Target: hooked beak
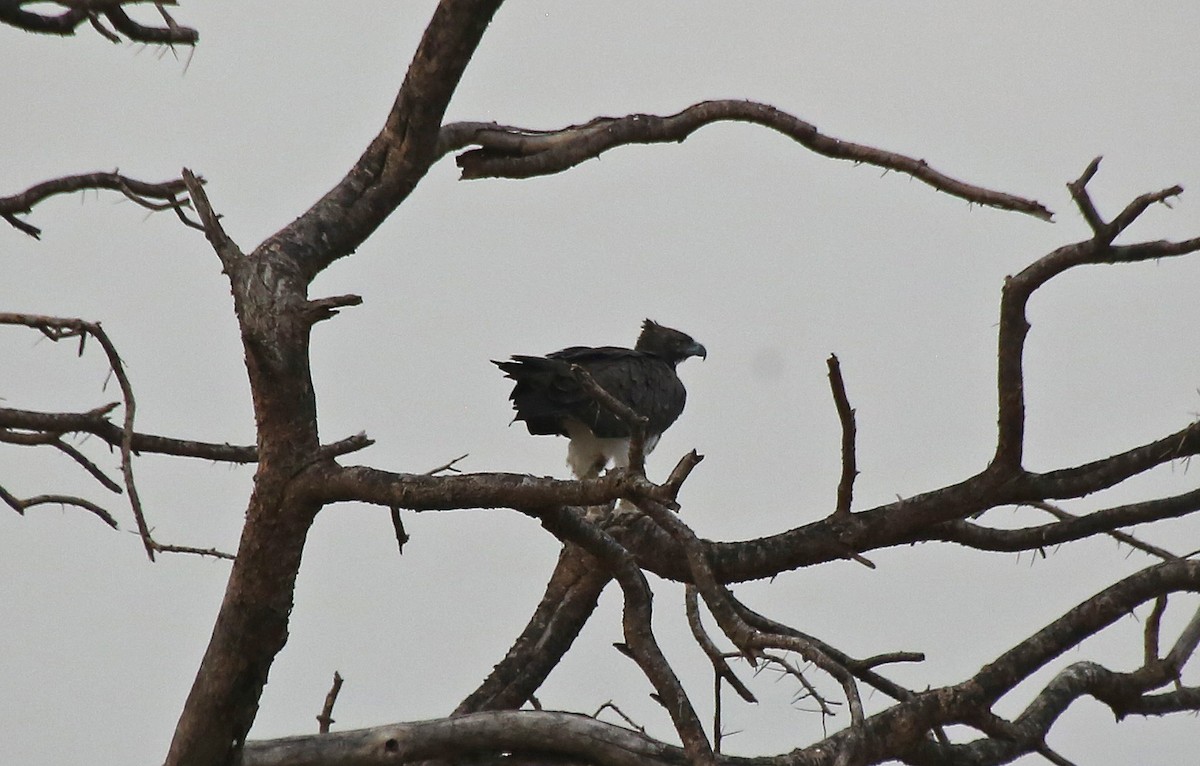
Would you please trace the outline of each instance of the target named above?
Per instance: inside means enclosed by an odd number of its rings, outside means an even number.
[[[696,356],[706,360],[707,356],[707,352],[704,346],[698,343],[695,343],[687,349],[687,351],[689,356]]]

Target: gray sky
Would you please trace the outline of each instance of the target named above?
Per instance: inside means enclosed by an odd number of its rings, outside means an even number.
[[[1178,183],[1189,190],[1169,208],[1152,208],[1124,240],[1200,235],[1200,101],[1197,96],[1199,5],[1157,2],[1150,11],[1121,3],[570,3],[514,1],[499,12],[447,115],[544,129],[637,111],[666,114],[708,97],[765,100],[839,137],[917,156],[960,179],[1038,199],[1056,212],[1056,223],[970,206],[906,177],[825,159],[758,127],[708,127],[681,145],[622,148],[557,177],[461,183],[445,159],[375,237],[315,281],[313,296],[358,292],[366,303],[316,328],[312,353],[325,440],[365,430],[378,444],[350,461],[420,472],[467,452],[462,468],[566,475],[564,441],[509,428],[508,384],[487,360],[580,344],[631,344],[645,316],[688,331],[709,348],[709,360],[683,365],[689,408],[651,456],[650,474],[660,477],[691,447],[707,455],[683,491],[684,518],[704,537],[751,539],[815,520],[831,510],[839,472],[838,427],[825,376],[825,356],[838,352],[859,423],[857,509],[954,482],[983,468],[994,446],[995,321],[1002,280],[1053,248],[1087,236],[1063,186],[1103,153],[1092,195],[1109,217],[1134,196]],[[300,213],[343,174],[383,122],[433,2],[183,3],[176,16],[202,32],[195,54],[108,43],[90,31],[64,41],[0,28],[2,195],[61,174],[116,168],[144,180],[168,180],[184,165],[201,174],[230,234],[247,250]],[[228,565],[179,555],[147,564],[127,509],[56,452],[0,448],[0,482],[17,494],[84,492],[119,513],[121,533],[74,509],[0,513],[0,763],[154,763],[162,758],[219,606]],[[253,737],[310,733],[334,669],[347,678],[335,716],[343,728],[444,715],[486,675],[533,610],[559,547],[535,522],[506,510],[405,515],[412,542],[398,557],[385,511],[353,505],[326,508],[310,534],[288,644],[273,668]],[[45,230],[42,243],[0,230],[0,309],[100,319],[122,353],[138,397],[137,429],[202,440],[252,443],[253,421],[227,282],[202,235],[105,193],[39,205],[29,220]],[[930,546],[871,552],[876,571],[844,562],[736,588],[749,604],[858,656],[896,650],[926,651],[929,660],[891,673],[914,689],[960,680],[1085,597],[1151,561],[1108,540],[1073,545],[1037,559]],[[1068,272],[1030,303],[1027,466],[1038,471],[1095,459],[1180,429],[1197,414],[1200,258]],[[164,542],[235,550],[251,470],[148,455],[134,465],[155,535]],[[610,699],[660,737],[670,726],[634,665],[608,646],[620,637],[619,593],[609,592],[575,650],[538,695],[544,707],[592,711]],[[8,407],[85,410],[118,398],[100,355],[11,328],[0,333],[0,393]],[[1196,718],[1114,723],[1105,707],[1083,699],[1053,729],[1050,744],[1078,764],[1176,763],[1195,752]],[[820,738],[820,718],[788,705],[793,686],[761,676],[758,709],[727,699],[728,752],[773,754]],[[666,651],[704,712],[710,707],[707,663],[685,635],[679,587],[658,582],[657,617]],[[1196,476],[1179,464],[1068,507],[1081,511],[1193,489]],[[1067,656],[1130,670],[1140,662],[1140,622],[1131,618]],[[1200,523],[1178,522],[1144,530],[1144,538],[1183,553],[1200,548]],[[1178,597],[1163,634],[1172,637],[1197,600]],[[1036,523],[1036,514],[1003,510],[988,518],[994,525]],[[85,444],[115,476],[117,458]],[[1029,698],[1016,694],[998,709],[1011,714]]]

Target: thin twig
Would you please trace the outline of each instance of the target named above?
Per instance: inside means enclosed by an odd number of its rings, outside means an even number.
[[[150,540],[156,552],[167,553],[175,553],[202,556],[226,560],[235,560],[237,555],[225,552],[215,548],[203,548],[170,544],[165,544]]]
[[[730,685],[741,698],[748,703],[757,703],[756,697],[735,674],[726,661],[726,655],[722,653],[705,630],[701,620],[698,601],[698,593],[694,585],[688,584],[685,589],[685,612],[689,626],[697,643],[713,665],[714,673],[718,679],[728,681]],[[720,732],[717,728],[714,733]]]
[[[780,672],[796,679],[804,689],[804,693],[797,693],[793,698],[794,704],[806,696],[812,699],[817,703],[820,713],[825,717],[832,717],[837,715],[832,706],[841,704],[835,701],[825,699],[816,688],[806,677],[801,670],[784,657],[768,652],[762,652],[762,659],[769,665],[774,665],[778,667]]]
[[[35,185],[22,192],[6,197],[0,197],[0,217],[19,230],[35,239],[40,238],[41,229],[22,220],[16,216],[30,213],[35,205],[52,196],[90,189],[104,189],[118,191],[139,204],[152,209],[173,209],[178,212],[189,203],[178,196],[185,190],[185,182],[180,179],[159,183],[149,183],[126,177],[115,170],[111,172],[96,172],[56,178]],[[162,200],[160,205],[151,200]],[[4,20],[0,9],[0,21]]]
[[[456,466],[460,462],[467,458],[469,453],[464,454],[452,459],[446,463],[429,470],[423,474],[427,476],[434,476],[444,472],[462,473]]]
[[[122,492],[122,487],[111,479],[92,461],[71,445],[61,440],[61,434],[45,432],[24,432],[14,431],[0,426],[0,442],[27,446],[42,445],[49,445],[62,452],[84,468],[91,475],[107,489],[118,494]]]
[[[110,368],[117,380],[122,393],[123,405],[123,419],[122,436],[120,445],[121,467],[126,493],[148,556],[153,562],[155,549],[134,478],[132,463],[132,442],[136,409],[136,402],[131,384],[125,372],[123,363],[114,345],[98,323],[90,323],[87,330],[100,344],[108,360]]]
[[[828,375],[835,404],[842,430],[841,452],[842,456],[842,471],[837,492],[837,499],[834,516],[845,517],[850,515],[854,482],[858,472],[856,467],[855,444],[856,435],[855,412],[851,407],[846,392],[839,361],[836,355],[832,354],[827,358]]]
[[[613,701],[609,700],[601,705],[590,717],[598,719],[601,713],[606,710],[611,710],[615,713],[632,728],[643,734],[646,733],[645,728],[638,724],[621,710]]]
[[[1164,595],[1157,598],[1145,625],[1143,637],[1144,653],[1144,664],[1149,665],[1159,659],[1161,620],[1167,605],[1168,597]]]
[[[398,547],[398,553],[403,554],[404,545],[408,542],[410,538],[405,529],[400,513],[400,509],[397,505],[390,508],[390,517]]]
[[[319,733],[326,734],[330,732],[330,727],[335,721],[332,716],[334,706],[341,689],[343,683],[343,679],[339,672],[335,671],[333,677],[332,685],[325,698],[321,712],[316,716],[319,726]]]
[[[1103,533],[1124,544],[1168,561],[1180,558],[1174,554],[1151,544],[1142,542],[1130,534],[1116,530],[1108,530]],[[1026,503],[1031,507],[1047,512],[1062,521],[1073,521],[1080,520],[1080,516],[1071,513],[1054,504],[1042,501]]]
[[[0,486],[0,499],[23,516],[26,509],[41,505],[54,504],[79,507],[95,515],[113,529],[119,528],[116,520],[108,511],[86,499],[67,495],[55,494],[46,494],[34,496],[26,499],[19,499]]]

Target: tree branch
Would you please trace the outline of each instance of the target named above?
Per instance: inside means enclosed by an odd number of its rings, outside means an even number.
[[[1022,504],[1041,500],[1079,497],[1106,489],[1163,463],[1200,453],[1200,423],[1195,423],[1171,435],[1112,456],[1075,467],[1043,473],[1023,473],[1014,478],[1003,469],[990,468],[958,483],[853,514],[848,519],[828,518],[770,536],[747,541],[702,543],[718,581],[727,583],[774,576],[784,571],[849,557],[859,552],[940,537],[930,534],[939,524],[964,518],[998,506]],[[638,538],[623,540],[646,569],[669,579],[690,583],[692,575],[685,552],[668,535],[651,531]],[[1151,511],[1171,515],[1168,506],[1150,505]],[[969,534],[955,526],[949,534]],[[1181,499],[1175,502],[1186,504],[1193,499]]]
[[[238,246],[226,232],[220,222],[220,217],[214,210],[203,187],[204,181],[185,167],[181,175],[186,189],[200,219],[200,227],[222,264],[224,272],[232,278],[236,278],[237,270],[247,259]],[[235,290],[235,300],[241,291]]]
[[[363,466],[342,467],[331,463],[321,463],[297,478],[296,489],[322,503],[359,501],[388,507],[394,506],[416,510],[449,510],[467,508],[509,508],[526,511],[565,506],[588,506],[603,505],[622,498],[631,499],[642,497],[668,499],[670,487],[656,485],[631,473],[615,472],[590,480],[564,480],[511,473],[468,473],[435,476],[391,472]]]
[[[757,699],[731,669],[726,658],[705,630],[700,617],[697,588],[690,583],[685,590],[685,612],[692,634],[698,645],[711,662],[716,677],[727,682],[744,701],[752,704],[757,703]],[[714,729],[714,738],[719,734],[719,730]]]
[[[693,706],[677,677],[659,648],[652,629],[652,594],[644,574],[630,553],[605,532],[585,519],[583,514],[574,509],[558,508],[540,516],[544,526],[563,541],[569,541],[581,546],[606,567],[621,587],[625,602],[622,621],[624,636],[630,654],[654,688],[658,699],[667,711],[688,755],[689,761],[696,766],[704,766],[715,763],[713,751]]]
[[[123,5],[146,4],[151,0],[0,0],[0,23],[30,32],[63,36],[72,36],[82,22],[88,21],[104,36],[113,42],[121,42],[120,38],[100,26],[99,17],[103,16],[131,41],[152,44],[172,44],[194,45],[198,40],[198,32],[194,29],[177,25],[162,6],[176,4],[176,0],[155,0],[155,4],[166,23],[165,27],[146,26],[132,21],[123,9]],[[66,9],[57,15],[24,10],[24,5],[54,4]]]
[[[85,499],[68,495],[50,494],[39,495],[24,499],[18,498],[0,486],[0,499],[19,514],[23,515],[26,509],[41,505],[54,504],[75,506],[86,510],[95,515],[113,529],[118,527],[116,520],[110,513],[101,507]]]
[[[546,587],[545,593],[525,628],[479,688],[461,702],[454,712],[455,716],[487,710],[515,709],[521,707],[536,691],[570,648],[596,607],[600,595],[612,576],[593,558],[575,545],[566,544],[560,554],[558,561]]]
[[[264,251],[285,249],[293,255],[309,280],[338,258],[349,255],[405,200],[438,157],[437,146],[440,125],[450,99],[487,26],[503,0],[442,0],[431,18],[382,130],[371,142],[349,173],[302,215],[260,245]]]
[[[107,414],[119,404],[112,404],[81,413],[52,413],[0,408],[0,428],[15,429],[34,432],[38,438],[52,439],[70,433],[84,433],[94,435],[110,446],[118,447],[122,437],[122,429],[107,420]],[[159,454],[244,464],[258,462],[258,447],[194,441],[143,433],[135,431],[130,439],[133,454]],[[364,449],[375,443],[363,433],[359,433],[325,445],[321,449],[322,457],[335,457]],[[6,315],[0,313],[0,324],[4,324]],[[1,434],[0,441],[10,441]]]
[[[344,680],[337,671],[335,671],[330,689],[326,696],[321,712],[316,717],[319,726],[318,731],[321,734],[328,734],[331,726],[335,721],[332,716],[333,710],[340,692]]]
[[[692,575],[692,580],[713,617],[724,633],[749,661],[756,663],[766,649],[775,648],[796,652],[830,675],[842,685],[850,711],[853,734],[841,750],[844,754],[853,754],[861,744],[858,739],[864,720],[864,712],[854,677],[848,670],[811,643],[792,635],[765,633],[753,627],[743,619],[734,605],[735,601],[723,584],[719,583],[713,573],[704,548],[695,533],[666,507],[649,500],[638,501],[638,507],[657,524],[668,532],[684,549]]]
[[[1129,613],[1140,604],[1171,592],[1197,590],[1200,586],[1200,561],[1177,560],[1159,564],[1134,573],[1085,601],[984,667],[971,681],[978,685],[988,699],[998,699],[1047,662]]]
[[[858,472],[856,467],[855,444],[856,433],[855,414],[849,403],[839,361],[836,355],[831,354],[827,360],[828,374],[837,412],[842,429],[841,453],[842,457],[842,472],[837,491],[837,500],[834,514],[839,517],[848,516],[851,512],[853,485]]]
[[[46,445],[52,446],[69,457],[84,468],[91,475],[108,490],[118,494],[123,491],[121,486],[112,480],[93,462],[73,446],[62,441],[61,434],[47,433],[26,433],[0,428],[0,442],[25,446]],[[4,411],[0,411],[1,418]]]
[[[0,217],[22,232],[40,240],[41,229],[24,221],[16,216],[31,213],[33,206],[53,196],[91,189],[103,189],[120,191],[126,198],[147,209],[156,210],[171,209],[184,218],[183,209],[188,206],[187,200],[179,197],[185,190],[185,182],[181,179],[158,183],[147,183],[121,175],[118,171],[90,173],[57,178],[40,183],[20,193],[6,197],[0,197]],[[2,6],[0,6],[0,20],[2,20]],[[198,183],[203,183],[203,179],[197,179]]]
[[[961,520],[949,521],[926,530],[912,540],[934,540],[952,542],[982,550],[1009,552],[1040,549],[1067,542],[1089,538],[1100,533],[1111,533],[1121,528],[1171,518],[1178,518],[1200,510],[1200,489],[1174,496],[1095,511],[1081,516],[1064,516],[1057,522],[1016,529],[996,529]],[[1136,541],[1125,539],[1125,543],[1146,550],[1145,544],[1135,545]],[[1049,505],[1044,503],[1029,503],[1040,508]],[[1161,553],[1147,550],[1155,555]]]
[[[1128,263],[1186,254],[1200,250],[1200,237],[1180,242],[1147,242],[1125,246],[1113,246],[1112,242],[1150,205],[1181,193],[1182,189],[1177,186],[1161,191],[1142,195],[1134,200],[1110,224],[1101,220],[1086,191],[1086,185],[1096,173],[1099,161],[1098,157],[1069,187],[1082,215],[1094,232],[1093,238],[1059,248],[1030,265],[1015,276],[1007,279],[1002,292],[998,341],[998,436],[993,465],[1015,473],[1021,469],[1024,437],[1024,390],[1023,355],[1026,337],[1030,328],[1026,315],[1026,306],[1034,291],[1056,276],[1073,267],[1082,265]]]
[[[469,756],[503,752],[516,753],[554,753],[603,766],[633,766],[650,763],[666,766],[685,766],[689,762],[683,750],[657,741],[643,734],[603,722],[589,716],[570,713],[524,710],[520,711],[486,711],[449,718],[350,731],[275,740],[247,742],[242,755],[242,766],[271,766],[285,763],[291,766],[327,766],[335,752],[342,763],[378,764],[433,760],[461,761]]]
[[[871,165],[908,174],[938,190],[976,204],[1028,214],[1049,221],[1053,214],[1039,202],[961,182],[930,167],[926,161],[824,135],[813,125],[766,104],[740,100],[717,100],[697,103],[671,116],[636,114],[619,117],[599,117],[587,123],[555,130],[541,131],[489,123],[465,122],[444,125],[437,147],[439,156],[473,145],[480,147],[463,153],[456,160],[465,179],[494,177],[525,178],[561,172],[618,146],[631,144],[680,143],[701,127],[718,122],[731,121],[752,123],[772,129],[823,156]]]

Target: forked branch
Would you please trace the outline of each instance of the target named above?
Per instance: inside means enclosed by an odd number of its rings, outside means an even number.
[[[993,467],[1010,472],[1020,472],[1023,456],[1025,415],[1023,353],[1030,326],[1026,316],[1026,306],[1034,291],[1059,274],[1079,265],[1129,263],[1188,254],[1200,250],[1200,237],[1178,242],[1157,241],[1122,246],[1112,245],[1113,241],[1151,205],[1181,194],[1182,188],[1178,186],[1139,196],[1129,203],[1112,222],[1104,222],[1087,193],[1086,185],[1096,173],[1100,162],[1098,158],[1091,162],[1080,178],[1068,185],[1081,214],[1095,233],[1091,239],[1058,248],[1007,280],[1002,292],[998,341],[998,435]]]

